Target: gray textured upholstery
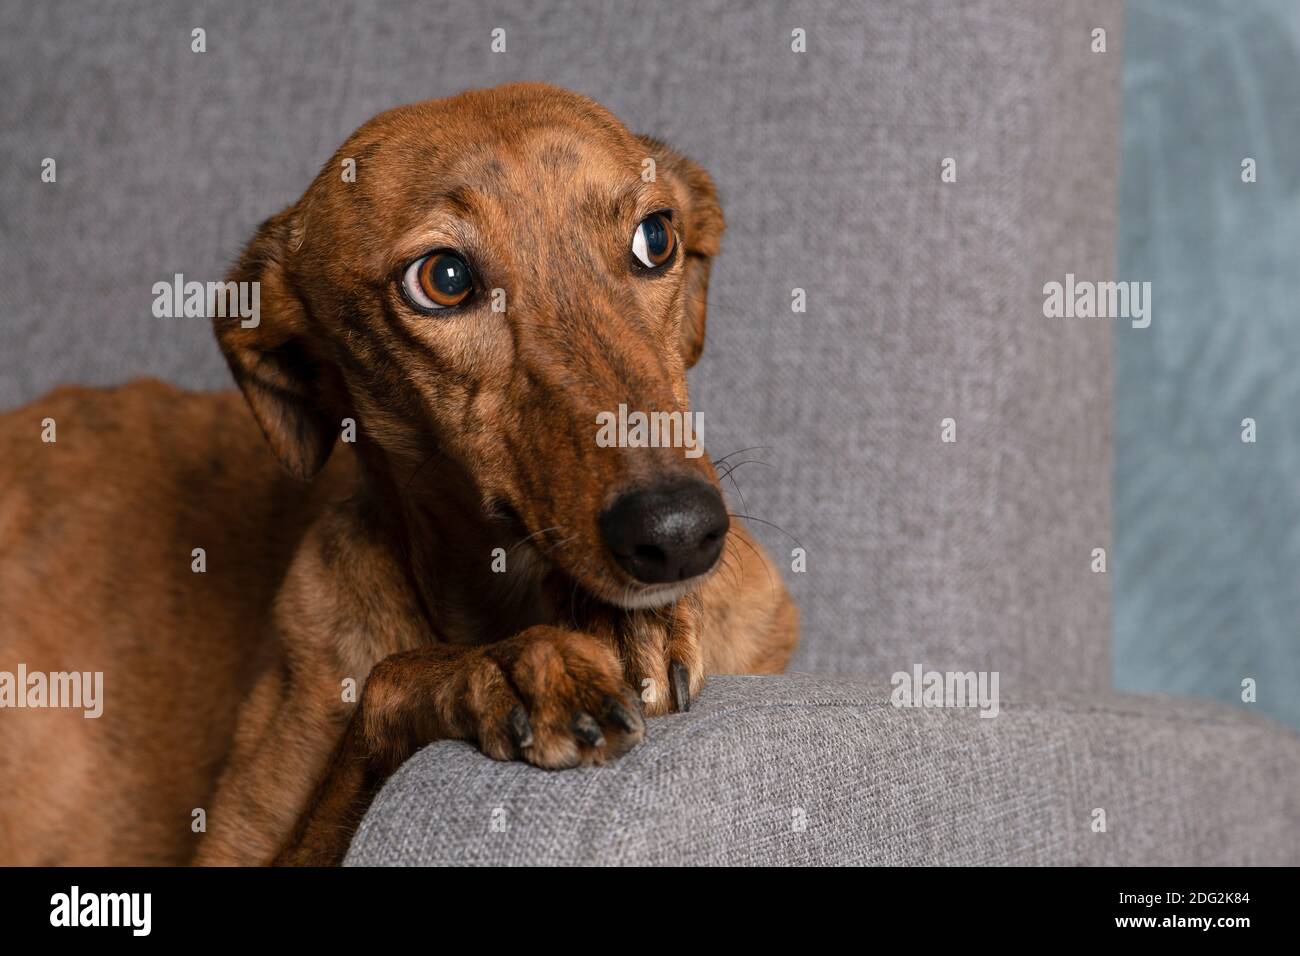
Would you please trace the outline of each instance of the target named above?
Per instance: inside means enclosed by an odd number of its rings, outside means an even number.
[[[804,616],[801,669],[869,676],[911,666],[1000,670],[1006,688],[1108,688],[1108,578],[1087,572],[1090,549],[1109,544],[1110,330],[1106,322],[1050,323],[1041,316],[1041,285],[1053,277],[1109,271],[1113,245],[1120,3],[1046,5],[1036,1],[781,4],[644,2],[514,3],[451,0],[344,5],[144,3],[104,7],[50,0],[3,6],[14,29],[0,30],[0,148],[13,160],[0,167],[6,230],[0,269],[0,405],[29,399],[60,381],[111,382],[147,373],[193,386],[224,387],[229,380],[204,321],[151,317],[152,283],[173,276],[218,278],[259,221],[296,199],[329,153],[364,119],[395,104],[519,78],[542,79],[593,95],[638,131],[657,134],[701,161],[717,179],[729,225],[710,289],[709,343],[691,382],[711,455],[770,445],[735,473],[732,507],[781,526],[808,549],[808,573],[786,575]],[[792,540],[756,521],[753,528],[788,569]],[[1091,25],[1111,28],[1111,52],[1088,52]],[[42,157],[58,160],[58,183],[40,182]],[[957,420],[957,444],[940,443],[940,421]],[[492,28],[506,29],[507,53],[489,52]],[[940,162],[957,159],[957,183],[940,183]],[[208,53],[190,52],[192,28],[205,28]],[[808,53],[791,52],[793,28],[807,30]],[[793,287],[807,290],[807,313],[791,312]]]
[[[1293,864],[1300,859],[1300,737],[1232,708],[1151,697],[1065,696],[1039,702],[1003,701],[997,718],[981,718],[974,709],[902,710],[888,703],[888,690],[837,679],[792,675],[716,678],[689,713],[651,720],[647,741],[619,761],[605,767],[557,773],[487,760],[464,743],[436,743],[407,763],[386,787],[355,840],[347,862],[354,864],[1079,864]],[[1093,830],[1096,809],[1105,810],[1105,833]]]

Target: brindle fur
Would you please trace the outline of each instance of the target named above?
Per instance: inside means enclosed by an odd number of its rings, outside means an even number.
[[[797,642],[797,613],[766,556],[734,520],[719,564],[685,593],[645,592],[603,548],[596,517],[621,490],[689,471],[719,482],[708,456],[688,460],[679,449],[599,448],[594,440],[598,410],[687,410],[686,371],[703,349],[708,272],[724,227],[713,185],[703,169],[654,140],[634,136],[594,101],[553,87],[525,83],[407,106],[377,115],[343,145],[296,204],[262,224],[230,278],[261,283],[261,325],[216,319],[215,333],[242,393],[192,394],[149,380],[114,389],[63,388],[0,419],[0,669],[105,671],[105,711],[97,721],[68,710],[0,710],[0,864],[337,863],[378,785],[420,745],[442,738],[472,740],[487,756],[553,768],[600,763],[639,742],[643,719],[690,703],[672,691],[675,670],[695,695],[708,673],[780,672]],[[467,252],[485,289],[453,316],[421,317],[400,297],[403,264],[439,246]],[[682,249],[664,275],[638,275],[629,258],[629,241],[641,217],[670,208]],[[336,444],[344,418],[357,421],[357,442]],[[508,573],[491,573],[491,550],[506,548]],[[57,420],[57,443],[40,442],[41,420]],[[206,549],[206,574],[191,571],[191,549]],[[356,704],[343,700],[345,678],[363,689]],[[506,291],[506,312],[491,311],[492,288]],[[193,832],[193,809],[206,810],[207,832]],[[343,159],[356,159],[356,182],[340,177]],[[658,163],[654,182],[641,179],[646,156]],[[660,606],[628,610],[638,596]]]

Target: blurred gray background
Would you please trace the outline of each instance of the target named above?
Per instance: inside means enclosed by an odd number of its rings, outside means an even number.
[[[1300,727],[1300,453],[1300,3],[1290,0],[1132,0],[1127,5],[1119,243],[1121,278],[1152,281],[1156,312],[1149,330],[1116,325],[1113,664],[1117,688],[1185,693],[1239,703],[1241,678],[1256,678],[1261,710]],[[1247,156],[1257,161],[1257,182],[1242,183],[1241,162]],[[1257,421],[1257,443],[1241,443],[1241,420]]]

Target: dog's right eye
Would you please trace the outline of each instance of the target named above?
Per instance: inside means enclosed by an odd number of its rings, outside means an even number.
[[[451,308],[464,302],[472,290],[472,274],[466,261],[455,253],[448,251],[437,251],[415,260],[405,268],[402,285],[404,292],[413,305],[425,312],[433,312]]]

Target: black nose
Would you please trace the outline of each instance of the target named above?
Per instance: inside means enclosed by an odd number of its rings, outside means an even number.
[[[646,583],[676,582],[702,574],[713,566],[721,552],[730,522],[720,494],[711,484],[699,479],[687,479],[623,494],[600,516],[600,526],[604,541],[620,565],[636,580]]]

